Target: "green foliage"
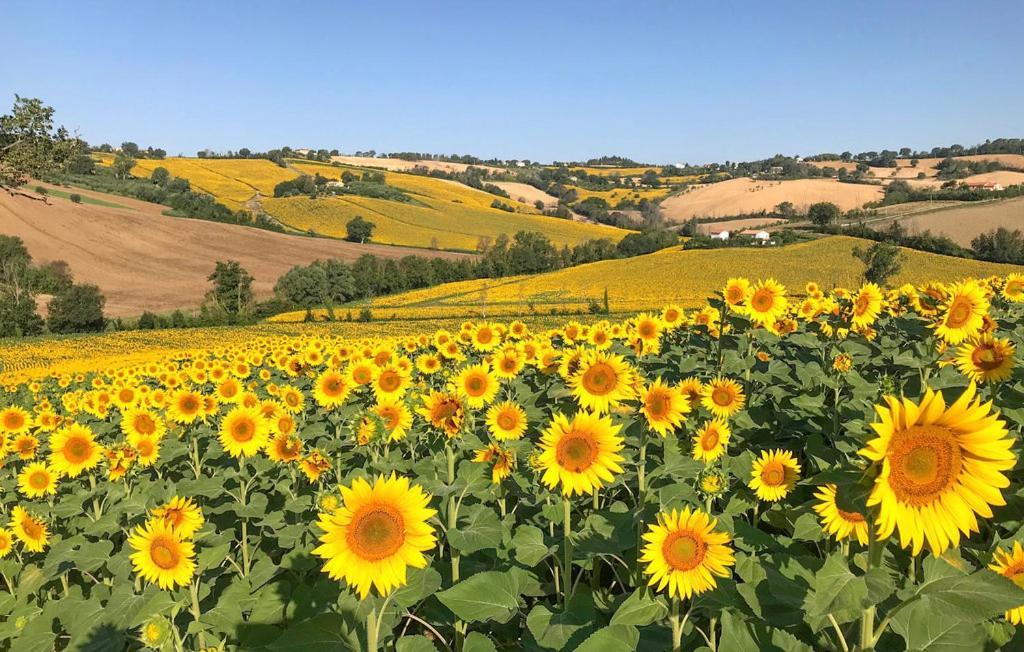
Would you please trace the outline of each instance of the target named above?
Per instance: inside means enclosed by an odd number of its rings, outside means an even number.
[[[229,317],[229,322],[237,317],[245,314],[251,310],[254,298],[252,288],[253,277],[236,261],[217,261],[214,270],[208,278],[213,285],[211,291],[207,294],[207,298],[217,310],[222,311]]]
[[[81,155],[85,144],[76,138],[72,138],[64,127],[53,128],[54,109],[38,99],[16,96],[11,114],[0,115],[0,189],[12,189],[23,185],[29,177],[40,178],[64,169]]]
[[[365,219],[361,216],[357,216],[346,223],[346,240],[363,243],[370,241],[376,224]]]
[[[808,210],[808,219],[816,225],[821,226],[828,225],[838,220],[841,213],[839,207],[830,202],[818,202],[810,206]]]
[[[898,273],[902,267],[905,256],[897,245],[884,242],[876,242],[864,249],[858,247],[853,250],[853,255],[865,264],[864,279],[869,282],[875,283],[884,287],[887,280]]]
[[[105,299],[97,286],[88,284],[76,284],[52,298],[48,306],[47,328],[54,333],[98,332],[104,329],[106,323],[103,312]]]

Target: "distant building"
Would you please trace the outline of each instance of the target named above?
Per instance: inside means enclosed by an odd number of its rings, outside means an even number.
[[[720,231],[712,231],[709,236],[713,239],[718,239],[723,241],[727,241],[730,236],[730,232],[727,230]]]
[[[965,186],[970,189],[993,191],[1000,191],[1004,189],[1003,185],[993,181],[976,181],[974,182],[965,182]]]
[[[299,148],[293,150],[294,153],[299,155],[302,156],[307,156],[312,150],[308,148]]]
[[[751,238],[760,244],[768,244],[771,240],[771,236],[767,231],[754,229],[747,229],[740,232],[740,235]]]
[[[771,166],[768,171],[769,174],[774,175],[782,175],[784,170],[783,166]]]

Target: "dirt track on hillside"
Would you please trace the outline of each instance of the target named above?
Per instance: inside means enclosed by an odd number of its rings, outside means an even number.
[[[0,191],[0,234],[20,236],[36,262],[63,260],[70,265],[76,281],[97,284],[107,297],[106,312],[109,316],[131,316],[146,310],[161,312],[198,307],[210,285],[207,279],[217,261],[237,260],[255,277],[254,290],[258,298],[270,297],[275,280],[293,266],[327,258],[353,260],[366,252],[389,259],[414,254],[457,258],[459,254],[286,235],[254,228],[160,215],[163,207],[116,196],[74,189],[70,191],[129,206],[133,209],[112,208],[73,203],[65,199],[50,198],[47,203]]]

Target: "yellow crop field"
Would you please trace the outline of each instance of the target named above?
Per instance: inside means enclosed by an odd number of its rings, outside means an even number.
[[[602,261],[539,275],[457,282],[376,299],[368,304],[376,317],[386,319],[422,319],[435,317],[523,315],[586,310],[591,300],[601,301],[607,289],[611,312],[621,313],[654,309],[672,303],[685,307],[699,306],[707,296],[733,276],[771,276],[795,293],[802,293],[806,282],[813,280],[826,287],[851,287],[859,284],[863,265],[851,255],[854,247],[868,243],[856,238],[834,236],[778,248],[748,249],[686,250],[675,248],[636,258]],[[904,283],[920,284],[936,278],[955,279],[1022,272],[1022,267],[943,256],[907,249],[903,271],[891,281],[894,286]],[[302,319],[305,313],[286,313],[272,318],[277,321]]]
[[[662,169],[660,166],[610,167],[576,166],[572,166],[568,169],[574,170],[583,169],[587,174],[601,176],[610,176],[617,175],[621,177],[634,176],[641,176],[650,169],[660,174]]]
[[[640,189],[620,188],[600,191],[590,190],[575,186],[571,187],[576,190],[579,201],[594,197],[601,198],[606,201],[613,207],[623,200],[631,200],[638,201],[642,199],[646,199],[652,201],[668,195],[672,192],[672,188],[648,188]]]
[[[165,167],[172,176],[187,179],[195,190],[207,193],[215,197],[218,201],[235,210],[239,209],[258,192],[264,196],[272,196],[274,186],[281,182],[295,178],[297,173],[263,159],[224,159],[168,158],[159,160],[153,159],[140,159],[132,171],[133,176],[147,177],[158,167]]]

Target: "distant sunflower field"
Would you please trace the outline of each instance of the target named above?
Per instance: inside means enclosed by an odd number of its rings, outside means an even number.
[[[533,330],[522,322],[468,321],[456,328],[393,338],[277,337],[176,352],[99,371],[68,373],[57,364],[49,375],[8,384],[1,398],[0,648],[14,650],[541,650],[951,650],[1022,649],[1024,637],[1024,478],[1019,459],[1024,388],[1016,357],[1024,332],[1024,275],[957,282],[831,290],[733,278],[695,311],[674,306],[616,321]]]

